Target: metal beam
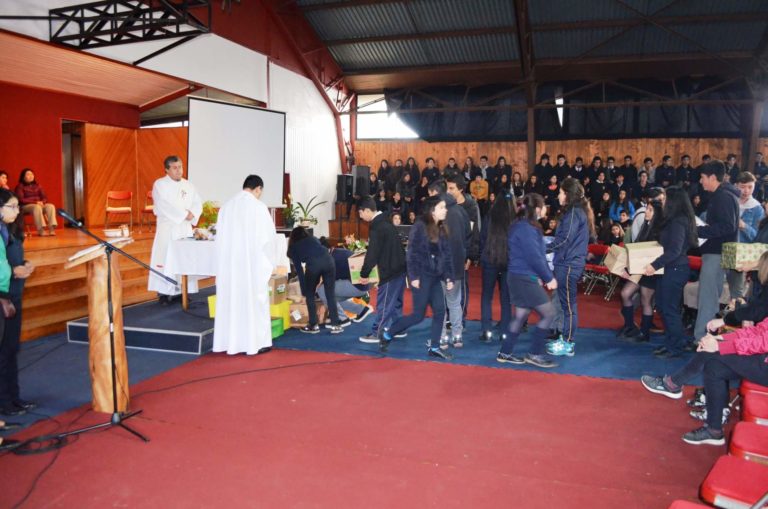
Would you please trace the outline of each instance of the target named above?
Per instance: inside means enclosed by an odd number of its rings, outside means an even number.
[[[370,5],[397,3],[405,3],[405,0],[351,0],[349,1],[340,1],[309,5],[302,6],[298,6],[302,11],[307,12],[313,11],[337,9]]]

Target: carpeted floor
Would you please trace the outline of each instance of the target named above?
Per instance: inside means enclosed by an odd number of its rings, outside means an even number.
[[[0,489],[4,507],[18,503],[41,475],[23,507],[79,507],[367,507],[664,508],[675,498],[696,499],[698,485],[723,448],[685,445],[678,437],[696,425],[684,412],[684,404],[645,392],[639,383],[469,366],[422,363],[375,357],[281,350],[255,357],[210,354],[134,386],[132,404],[145,412],[128,423],[152,439],[147,445],[120,429],[84,435],[58,453],[23,457],[6,455],[0,459]],[[59,422],[80,426],[104,420],[79,408],[58,417]],[[28,437],[53,430],[54,422],[38,424],[23,433]]]

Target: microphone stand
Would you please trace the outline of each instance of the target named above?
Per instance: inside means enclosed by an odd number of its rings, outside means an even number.
[[[165,275],[88,230],[85,226],[60,208],[56,213],[64,218],[73,226],[94,239],[104,248],[107,260],[108,317],[109,321],[112,389],[113,409],[110,421],[58,434],[56,438],[62,438],[67,436],[76,435],[95,430],[117,426],[121,427],[147,443],[150,439],[126,425],[124,421],[142,413],[142,409],[122,414],[118,409],[117,383],[116,376],[116,360],[114,326],[114,314],[112,296],[112,269],[111,254],[116,252],[174,285],[178,285],[177,281]]]

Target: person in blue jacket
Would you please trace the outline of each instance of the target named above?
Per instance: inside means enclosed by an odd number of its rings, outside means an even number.
[[[545,244],[539,221],[545,209],[544,198],[536,193],[524,195],[518,218],[512,224],[507,235],[508,251],[507,280],[511,304],[516,307],[515,314],[506,337],[497,356],[497,361],[503,363],[522,364],[526,363],[543,368],[552,368],[557,366],[546,353],[546,340],[552,323],[555,317],[555,309],[548,295],[542,286],[542,281],[548,290],[555,290],[558,284],[547,264]],[[536,310],[540,318],[534,329],[534,339],[531,351],[522,357],[512,353],[523,326],[532,310]]]
[[[446,289],[451,290],[454,284],[454,268],[448,234],[444,221],[447,215],[446,201],[437,194],[424,200],[422,217],[411,228],[406,256],[407,270],[413,296],[413,313],[399,318],[389,328],[383,328],[380,344],[380,351],[386,351],[393,338],[410,327],[419,323],[424,319],[427,306],[432,308],[432,320],[428,350],[428,355],[450,360],[452,356],[448,351],[440,348],[440,342],[446,307],[441,282],[445,281]]]
[[[623,210],[628,214],[630,219],[634,218],[635,208],[631,200],[629,199],[627,191],[624,189],[619,190],[615,201],[611,205],[609,211],[609,217],[615,222],[620,222],[621,220],[620,214]]]
[[[19,396],[17,356],[19,349],[21,319],[15,320],[17,313],[15,302],[20,306],[23,281],[20,285],[12,283],[12,269],[8,258],[14,249],[10,246],[17,242],[20,249],[19,235],[12,237],[7,226],[15,223],[19,214],[19,202],[17,197],[7,189],[0,189],[0,218],[2,222],[0,229],[2,236],[0,244],[0,414],[7,416],[13,416],[22,415],[36,406],[34,403],[22,400]],[[14,231],[22,235],[17,224]],[[24,277],[29,274],[24,270]],[[12,442],[6,441],[6,445]]]
[[[577,303],[577,285],[584,271],[590,236],[595,237],[594,216],[582,185],[576,179],[567,179],[563,182],[558,198],[563,212],[555,234],[555,240],[548,246],[554,253],[554,274],[557,281],[557,295],[563,314],[563,322],[562,335],[547,345],[547,351],[552,355],[562,355],[573,356],[575,352],[575,334],[578,326]]]
[[[693,209],[686,191],[682,187],[672,186],[667,189],[659,241],[663,248],[663,254],[645,268],[645,276],[652,276],[663,267],[664,272],[657,284],[656,297],[656,304],[661,313],[665,331],[664,341],[666,349],[656,354],[660,358],[678,357],[683,353],[686,341],[682,319],[682,311],[683,289],[690,275],[690,269],[687,253],[690,248],[698,246],[697,229]]]

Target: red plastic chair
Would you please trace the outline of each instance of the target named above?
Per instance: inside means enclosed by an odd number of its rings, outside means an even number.
[[[586,285],[584,294],[590,295],[598,283],[604,283],[607,288],[605,298],[606,301],[610,300],[616,289],[620,280],[618,276],[612,274],[603,263],[604,260],[609,250],[609,246],[602,244],[588,244],[588,253],[592,254],[597,263],[587,263],[585,267],[584,276],[584,281]]]
[[[701,270],[702,262],[702,261],[701,257],[695,256],[688,256],[689,264],[690,269],[693,271],[697,271],[697,272]]]
[[[720,456],[702,484],[700,492],[703,499],[707,502],[719,507],[750,507],[765,497],[768,484],[768,467],[760,464],[732,456]]]
[[[753,392],[749,392],[743,397],[742,406],[742,421],[751,422],[764,426],[768,426],[768,394]]]
[[[740,386],[739,392],[742,397],[746,396],[748,393],[753,392],[759,393],[768,394],[768,386],[764,386],[747,380],[742,380]]]
[[[110,224],[110,215],[128,215],[129,217],[130,228],[132,229],[132,223],[133,217],[132,210],[132,197],[133,193],[130,191],[108,191],[107,193],[105,209],[105,229],[108,229]]]
[[[754,461],[768,466],[768,427],[759,425],[755,423],[742,421],[737,423],[733,431],[729,446],[729,453],[734,456],[747,460]]]

